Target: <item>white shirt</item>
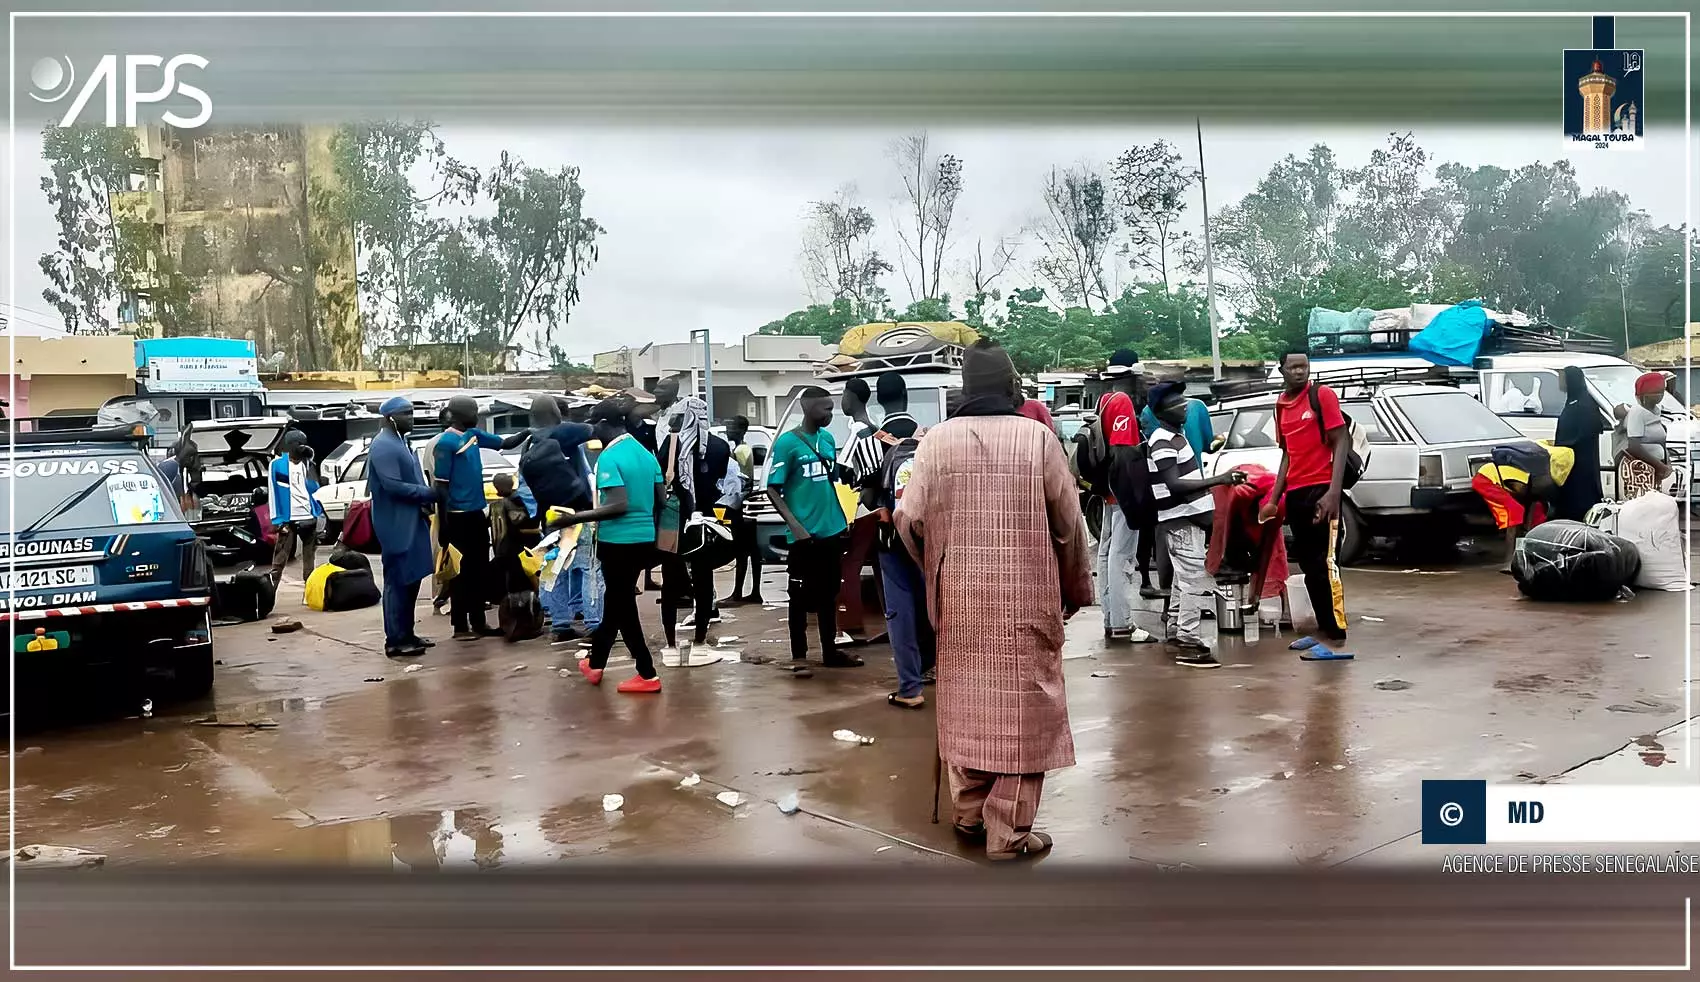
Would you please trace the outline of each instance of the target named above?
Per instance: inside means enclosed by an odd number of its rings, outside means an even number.
[[[307,487],[309,473],[305,464],[291,460],[288,464],[289,496],[289,515],[292,521],[310,520],[312,516],[312,509]]]

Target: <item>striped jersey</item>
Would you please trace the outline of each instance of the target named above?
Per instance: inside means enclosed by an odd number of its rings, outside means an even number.
[[[1147,440],[1147,464],[1151,477],[1151,487],[1153,500],[1158,510],[1158,523],[1164,523],[1212,513],[1214,509],[1214,498],[1210,491],[1204,491],[1189,500],[1177,499],[1160,478],[1159,472],[1163,466],[1172,464],[1179,478],[1196,480],[1202,476],[1198,457],[1183,433],[1175,432],[1165,426],[1159,426]]]

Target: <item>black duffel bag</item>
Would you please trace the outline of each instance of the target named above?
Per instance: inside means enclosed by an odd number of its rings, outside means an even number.
[[[1559,520],[1537,526],[1518,541],[1512,564],[1512,571],[1522,593],[1532,599],[1545,601],[1596,602],[1614,600],[1622,588],[1633,581],[1639,569],[1640,557],[1634,544],[1623,538],[1575,521]]]
[[[260,570],[244,570],[223,581],[215,580],[212,593],[212,617],[216,622],[233,620],[243,622],[257,621],[269,615],[275,604],[276,589],[269,572]]]
[[[365,569],[346,569],[331,573],[326,579],[324,594],[324,610],[329,611],[345,611],[365,608],[380,604],[381,593],[369,568]]]

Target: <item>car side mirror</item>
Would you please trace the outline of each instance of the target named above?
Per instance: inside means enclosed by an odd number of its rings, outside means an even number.
[[[753,465],[760,466],[764,464],[767,458],[767,448],[759,447],[754,447],[751,455]]]

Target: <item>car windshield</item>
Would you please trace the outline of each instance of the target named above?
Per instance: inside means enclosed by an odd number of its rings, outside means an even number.
[[[1525,439],[1511,425],[1469,394],[1456,390],[1395,396],[1394,401],[1411,423],[1422,441],[1433,444]]]
[[[1606,400],[1610,409],[1622,405],[1633,405],[1636,401],[1634,383],[1644,372],[1631,364],[1588,367],[1582,369],[1584,375]],[[1667,391],[1658,407],[1660,413],[1684,416],[1688,411]]]
[[[13,510],[13,529],[28,530],[59,531],[105,526],[182,520],[175,501],[164,489],[150,464],[138,453],[62,456],[32,454],[0,461],[0,515]]]

